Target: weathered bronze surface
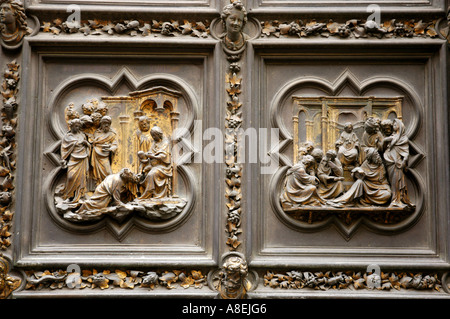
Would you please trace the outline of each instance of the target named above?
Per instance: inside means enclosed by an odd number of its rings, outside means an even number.
[[[260,22],[262,26],[261,37],[293,37],[298,38],[311,37],[319,35],[325,37],[335,37],[344,39],[353,38],[399,38],[428,37],[433,38],[438,37],[438,32],[436,29],[436,20],[428,21],[419,20],[421,21],[402,19],[395,19],[379,22],[372,20],[364,20],[355,18],[344,22],[340,21],[312,19],[308,20],[299,19],[292,21],[269,20]]]
[[[55,189],[55,206],[65,219],[75,222],[80,221],[95,221],[108,215],[120,221],[134,212],[146,218],[154,220],[166,220],[179,214],[186,204],[186,200],[177,196],[176,191],[177,176],[172,152],[175,142],[171,138],[172,134],[177,128],[178,115],[177,100],[182,94],[162,87],[158,87],[141,91],[131,92],[128,97],[103,97],[102,101],[92,100],[78,107],[71,104],[65,109],[65,117],[69,130],[61,142],[61,157],[62,169],[66,170],[66,181]],[[120,115],[113,119],[107,114],[110,108],[118,108]],[[134,118],[134,124],[129,122]]]
[[[0,255],[0,299],[5,299],[9,297],[12,293],[14,290],[18,289],[21,284],[21,279],[9,275],[10,267],[9,261],[5,259],[1,253]]]
[[[238,132],[242,125],[242,113],[241,109],[243,105],[239,98],[242,91],[242,78],[239,74],[241,71],[241,65],[240,61],[245,48],[247,35],[242,31],[247,21],[247,15],[244,5],[239,1],[235,1],[223,8],[221,17],[223,21],[225,32],[222,38],[223,49],[230,63],[226,75],[225,82],[227,85],[226,91],[228,95],[227,108],[225,120],[225,164],[227,165],[225,182],[227,187],[225,196],[227,200],[228,217],[227,218],[226,231],[228,234],[227,244],[231,250],[236,250],[241,243],[238,237],[241,232],[241,220],[242,210],[241,203],[242,195],[240,187],[243,167],[238,161],[239,151]]]
[[[206,283],[206,279],[200,270],[173,270],[155,271],[123,270],[118,269],[101,271],[95,270],[85,269],[78,272],[70,272],[61,269],[53,271],[46,270],[42,272],[27,271],[26,285],[25,289],[30,290],[42,290],[47,288],[54,289],[93,289],[98,288],[102,290],[110,288],[139,289],[152,290],[159,287],[163,287],[167,289],[173,289],[180,287],[186,289],[191,287],[199,289],[203,287]]]
[[[227,299],[322,296],[327,298],[344,296],[449,298],[449,221],[448,126],[448,69],[449,10],[442,1],[381,1],[383,19],[370,17],[365,3],[359,1],[337,6],[331,1],[218,0],[132,2],[113,0],[107,5],[81,0],[82,16],[70,21],[60,0],[25,1],[2,0],[0,12],[1,65],[6,66],[3,73],[0,148],[0,298],[48,296],[122,296],[205,297]],[[224,161],[211,163],[203,152],[212,145],[204,132],[215,128],[215,154]],[[244,161],[249,153],[260,157],[258,163]],[[278,131],[262,142],[262,134],[273,129]],[[260,134],[252,141],[252,129]]]
[[[0,35],[2,47],[8,49],[16,49],[20,46],[25,35],[29,34],[30,30],[27,28],[27,24],[26,20],[27,18],[23,4],[21,1],[13,0],[6,0],[1,2],[0,11],[0,28],[1,32]]]
[[[376,214],[381,211],[386,212],[385,223],[393,223],[388,219],[389,214],[415,210],[415,205],[409,200],[405,175],[409,156],[409,140],[405,132],[405,127],[402,121],[402,98],[363,98],[292,97],[295,104],[293,120],[294,144],[294,165],[287,171],[285,185],[280,196],[281,205],[285,211],[295,218],[306,219],[301,215],[307,215],[308,223],[312,223],[316,211],[320,221],[329,209],[331,214],[345,213],[345,222],[350,224],[357,213]],[[299,123],[300,114],[304,113],[304,123]],[[314,122],[312,119],[318,116],[322,117],[320,122]],[[361,132],[359,137],[355,131],[355,127]],[[322,209],[311,209],[311,207],[319,207]],[[299,132],[302,125],[304,132]]]
[[[443,286],[437,274],[409,273],[398,273],[394,272],[388,273],[364,272],[346,271],[334,271],[318,272],[293,270],[285,273],[267,272],[264,278],[264,285],[272,288],[299,289],[311,288],[320,290],[337,289],[357,290],[361,289],[376,290],[401,290],[408,289],[440,291]]]

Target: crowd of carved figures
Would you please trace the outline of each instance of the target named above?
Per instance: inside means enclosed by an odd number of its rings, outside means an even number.
[[[105,103],[96,99],[92,99],[81,106],[82,114],[75,110],[75,106],[71,103],[65,110],[65,118],[68,125],[68,130],[61,142],[61,166],[66,175],[65,183],[56,188],[56,196],[62,200],[57,207],[76,207],[73,214],[65,215],[71,218],[75,217],[83,219],[108,213],[128,212],[132,211],[145,202],[154,199],[168,199],[172,194],[171,178],[173,168],[172,163],[170,142],[159,126],[150,127],[150,120],[144,115],[138,118],[138,127],[134,137],[137,147],[138,171],[134,172],[130,169],[125,167],[118,172],[112,172],[112,160],[118,151],[118,135],[111,127],[112,119],[108,114],[108,109]]]
[[[377,117],[369,117],[364,124],[364,132],[360,140],[354,131],[352,123],[346,123],[343,130],[335,144],[335,149],[331,149],[324,152],[309,142],[299,149],[298,161],[287,172],[284,186],[280,198],[283,208],[296,208],[304,206],[312,206],[333,208],[378,206],[394,208],[412,209],[416,206],[409,199],[405,174],[409,155],[409,142],[403,122],[398,119],[380,121]],[[345,170],[351,174],[346,188],[344,174]]]

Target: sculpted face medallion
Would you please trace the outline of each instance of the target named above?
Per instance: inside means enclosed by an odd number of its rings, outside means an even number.
[[[9,49],[13,49],[21,45],[23,38],[28,32],[26,19],[27,19],[23,5],[17,1],[6,1],[1,4],[0,9],[0,29],[1,31],[0,36],[2,43],[3,47]]]

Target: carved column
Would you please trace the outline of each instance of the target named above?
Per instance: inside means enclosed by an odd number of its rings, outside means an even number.
[[[175,146],[176,145],[178,141],[172,138],[172,150],[174,150],[172,153],[173,172],[172,181],[172,185],[171,194],[177,197],[178,191],[177,187],[178,183],[178,175],[177,168],[178,154],[177,150]],[[177,132],[179,117],[180,113],[177,110],[177,104],[175,104],[173,110],[170,114],[171,118],[172,131],[173,133]]]
[[[299,121],[299,117],[297,112],[296,111],[296,115],[294,115],[292,119],[293,121],[293,136],[294,146],[293,163],[296,163],[298,160],[298,154],[299,136],[299,127],[298,129]]]
[[[128,125],[130,121],[130,117],[127,115],[120,115],[119,117],[121,129],[122,131],[122,136],[126,136],[127,130]],[[122,143],[121,148],[122,148],[122,152],[120,153],[122,158],[122,163],[126,163],[127,156],[128,154],[127,150],[128,150],[127,144],[127,140],[123,138],[121,142]]]
[[[326,100],[324,99],[322,99],[322,113],[321,118],[322,138],[322,148],[323,150],[327,150],[328,148],[328,117],[328,105]]]

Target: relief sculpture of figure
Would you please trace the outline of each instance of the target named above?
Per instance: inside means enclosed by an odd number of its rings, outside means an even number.
[[[128,168],[124,168],[118,173],[109,175],[96,187],[95,191],[91,197],[83,203],[79,209],[74,215],[83,216],[83,215],[98,216],[110,212],[109,210],[123,209],[127,212],[132,211],[132,206],[127,207],[125,202],[129,197],[130,190],[136,179],[134,174]]]
[[[344,130],[341,134],[339,138],[335,143],[337,153],[337,157],[342,164],[344,166],[349,168],[349,170],[353,169],[358,163],[359,149],[360,147],[359,140],[356,134],[353,130],[353,125],[349,122],[344,125]]]
[[[391,136],[387,137],[382,141],[385,143],[386,148],[383,155],[392,191],[392,195],[391,206],[400,207],[406,207],[404,206],[414,207],[409,198],[407,191],[406,179],[404,173],[406,168],[409,155],[409,140],[405,132],[405,127],[401,120],[395,119],[393,122],[393,132]]]
[[[78,105],[71,103],[64,108],[64,120],[70,130],[61,141],[61,162],[63,169],[67,168],[67,175],[58,175],[58,182],[53,192],[53,200],[57,214],[72,222],[88,222],[111,217],[120,223],[136,215],[155,221],[168,220],[182,213],[188,203],[183,194],[174,194],[172,183],[176,182],[176,168],[172,163],[171,149],[172,143],[170,135],[173,127],[165,127],[168,136],[158,125],[151,128],[149,117],[143,115],[139,119],[139,131],[130,125],[122,126],[117,132],[112,128],[113,120],[108,113],[111,101],[106,98],[102,101],[92,98],[85,103]],[[123,108],[122,114],[133,115],[137,113],[131,108]],[[1,137],[8,136],[3,125]],[[154,114],[157,123],[159,118],[166,119]],[[136,173],[135,163],[140,164]],[[2,148],[2,141],[0,137],[0,149]],[[119,149],[119,143],[125,147]],[[10,172],[5,168],[5,175]],[[0,177],[2,177],[2,171],[0,166]]]
[[[144,189],[139,199],[162,198],[170,196],[171,192],[171,188],[172,166],[170,149],[171,145],[169,140],[164,134],[160,127],[154,126],[150,131],[152,137],[154,141],[148,153],[140,153],[141,161],[145,164],[143,170],[141,178],[143,178],[142,184]]]
[[[380,129],[383,136],[383,138],[385,138],[391,136],[393,132],[393,121],[389,119],[384,119],[386,120],[381,121],[380,125]]]
[[[319,180],[316,176],[308,174],[308,173],[315,163],[314,158],[310,155],[305,155],[303,159],[289,169],[286,174],[285,186],[280,198],[282,206],[288,208],[294,206],[320,206],[325,203],[318,193],[318,188]]]
[[[238,255],[230,255],[224,261],[221,272],[219,274],[219,282],[217,288],[221,299],[242,299],[246,298],[246,294],[252,288],[251,282],[247,279],[248,275],[248,267],[247,263],[244,258]]]
[[[144,116],[140,116],[138,120],[138,124],[139,128],[136,130],[134,140],[135,138],[136,147],[136,151],[138,155],[138,159],[143,156],[138,154],[143,154],[147,153],[150,149],[151,148],[152,138],[150,132],[150,120],[147,116],[143,115]],[[141,169],[139,169],[140,173]]]
[[[238,51],[243,48],[246,42],[248,36],[242,32],[243,29],[247,21],[247,14],[244,6],[240,1],[236,1],[232,3],[227,5],[223,9],[221,17],[225,27],[226,32],[223,36],[223,42],[226,48],[232,51]]]
[[[104,116],[100,121],[100,127],[95,131],[92,143],[93,149],[91,159],[91,163],[93,170],[93,175],[97,185],[101,183],[105,178],[107,176],[113,173],[111,167],[111,157],[116,151],[118,147],[118,143],[116,139],[116,134],[111,128],[111,118],[108,116]]]
[[[340,207],[346,205],[351,206],[355,205],[360,206],[383,205],[388,203],[391,197],[391,191],[384,166],[380,154],[376,148],[366,148],[365,160],[361,166],[354,169],[352,172],[356,180],[348,191],[339,197],[328,202],[333,206]]]
[[[364,132],[362,137],[361,148],[361,157],[360,162],[363,163],[365,159],[365,152],[367,148],[375,148],[380,151],[382,145],[383,137],[379,129],[379,124],[380,124],[378,119],[373,117],[369,117],[366,121],[364,125]]]
[[[311,171],[309,172],[311,175],[318,176],[318,168],[324,156],[322,149],[318,148],[313,148],[310,155],[314,158],[314,164],[312,167]]]
[[[15,0],[8,0],[2,2],[0,9],[0,19],[1,41],[8,46],[15,46],[19,44],[27,33],[28,32],[27,28],[26,17],[25,11],[23,5],[19,1]]]
[[[81,130],[81,121],[78,119],[69,120],[70,130],[64,137],[61,144],[61,149],[62,167],[67,169],[67,175],[65,184],[63,189],[59,192],[62,198],[67,202],[78,202],[85,194],[87,187],[87,179],[89,168],[89,163],[90,145],[87,140],[85,135]]]
[[[337,154],[334,150],[330,150],[326,152],[325,156],[320,163],[318,168],[317,175],[320,181],[319,187],[318,191],[320,196],[324,199],[331,199],[335,198],[341,194],[344,190],[344,186],[342,181],[344,181],[342,164],[340,162],[337,158]]]

